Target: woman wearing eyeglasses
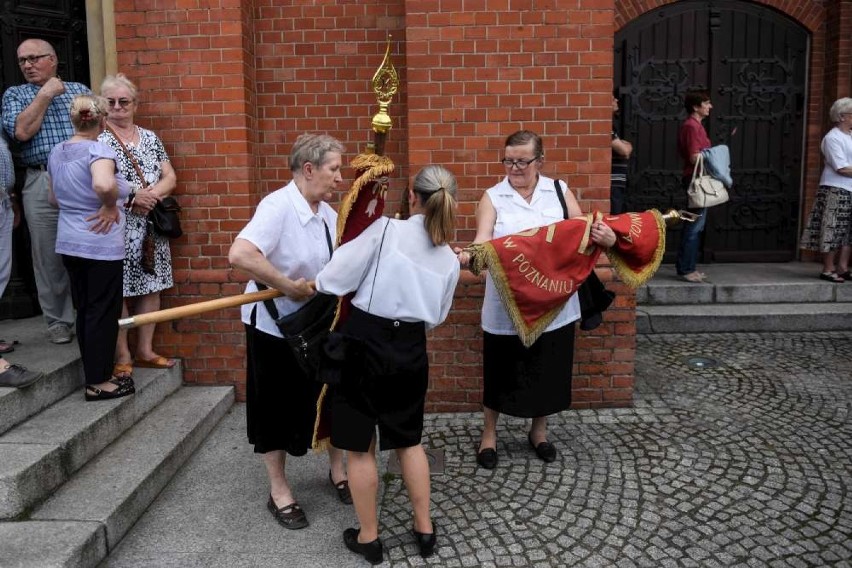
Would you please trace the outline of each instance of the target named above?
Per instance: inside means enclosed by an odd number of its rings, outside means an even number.
[[[483,372],[483,401],[484,425],[476,461],[482,468],[493,469],[497,464],[497,423],[501,413],[533,419],[527,438],[537,456],[545,462],[553,462],[557,455],[556,448],[547,438],[547,416],[568,409],[570,405],[575,323],[581,316],[577,294],[573,295],[559,314],[535,343],[528,348],[524,347],[489,275],[486,282],[482,311],[482,326],[484,333]],[[477,232],[474,242],[479,243],[532,228],[552,224],[563,219],[563,210],[556,191],[555,180],[542,175],[543,147],[541,138],[531,130],[520,130],[506,138],[502,163],[506,170],[506,177],[482,196],[477,209]],[[591,238],[594,243],[608,247],[615,243],[615,233],[601,222],[592,226]],[[583,215],[579,205],[564,183],[560,182],[570,217]],[[466,252],[458,255],[464,266],[468,261]]]
[[[161,141],[152,131],[137,126],[133,121],[138,107],[137,88],[124,74],[104,78],[100,91],[108,105],[107,123],[111,130],[104,130],[99,139],[114,149],[118,157],[119,172],[128,180],[133,191],[127,216],[123,289],[124,302],[123,317],[157,311],[160,307],[160,292],[173,286],[172,264],[168,239],[153,232],[154,250],[154,267],[143,269],[143,247],[147,230],[147,216],[158,201],[172,193],[176,185],[176,175]],[[127,331],[121,330],[117,343],[114,375],[124,377],[132,377],[133,365],[145,368],[172,368],[177,361],[160,355],[153,349],[154,323],[138,327],[136,339],[135,362],[129,347]],[[128,153],[134,157],[146,180],[141,179]]]

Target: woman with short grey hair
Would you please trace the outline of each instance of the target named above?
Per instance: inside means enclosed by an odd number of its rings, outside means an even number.
[[[232,244],[229,254],[230,264],[251,276],[245,292],[257,291],[260,285],[279,290],[283,295],[271,301],[278,316],[288,315],[298,310],[315,292],[309,283],[329,261],[336,235],[337,213],[323,200],[343,182],[341,176],[343,145],[329,135],[302,134],[295,140],[290,156],[293,178],[286,186],[273,192],[261,200],[254,215]],[[275,323],[275,315],[267,310],[267,302],[242,305],[241,318],[245,325],[247,366],[246,373],[247,435],[255,453],[261,454],[271,484],[267,507],[275,519],[286,529],[300,529],[308,526],[307,516],[295,498],[285,472],[286,455],[303,456],[311,446],[316,415],[316,402],[322,385],[302,370]],[[329,477],[341,502],[352,503],[341,451],[329,447],[330,466]]]
[[[800,244],[801,249],[822,253],[822,270],[819,279],[834,283],[842,283],[852,279],[849,268],[850,254],[852,250],[852,97],[835,100],[828,113],[835,126],[826,134],[821,143],[824,165],[816,198],[807,224],[803,232]]]

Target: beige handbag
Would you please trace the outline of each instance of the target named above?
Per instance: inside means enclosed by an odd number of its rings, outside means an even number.
[[[695,164],[691,181],[687,191],[689,208],[705,208],[710,207],[724,203],[729,200],[729,196],[723,182],[709,175],[705,171],[703,154],[699,153],[698,158]]]

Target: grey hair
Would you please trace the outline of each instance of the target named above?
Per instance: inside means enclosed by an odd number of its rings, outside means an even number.
[[[332,136],[325,134],[302,134],[296,140],[291,150],[289,162],[291,172],[299,172],[305,163],[311,163],[317,166],[321,166],[325,163],[327,154],[331,152],[342,154],[346,151],[343,144]]]
[[[831,121],[838,124],[841,120],[841,114],[852,113],[852,98],[845,97],[837,100],[833,103],[830,109],[829,114]]]
[[[412,189],[419,200],[425,211],[425,225],[432,242],[435,246],[446,244],[452,238],[455,225],[455,212],[456,204],[455,197],[458,187],[457,179],[450,171],[440,165],[431,165],[425,167],[415,176]]]
[[[117,87],[124,87],[130,92],[133,99],[135,100],[138,95],[138,90],[135,84],[122,73],[118,73],[117,75],[107,75],[103,80],[100,87],[100,93],[103,94],[105,90]]]

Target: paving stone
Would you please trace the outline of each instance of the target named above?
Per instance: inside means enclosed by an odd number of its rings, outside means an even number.
[[[724,568],[852,566],[852,380],[852,332],[677,334],[640,335],[637,339],[635,407],[562,412],[549,420],[550,437],[560,452],[555,464],[542,464],[530,450],[525,436],[530,421],[502,416],[498,428],[499,465],[492,472],[478,469],[473,458],[482,423],[479,413],[427,415],[424,431],[428,447],[445,451],[445,473],[432,476],[433,516],[440,535],[437,556],[425,561],[418,556],[410,532],[411,512],[405,487],[398,475],[384,476],[380,489],[380,529],[391,566],[577,567]],[[251,507],[261,509],[266,486],[259,461],[243,463],[251,458],[239,431],[238,442],[220,443],[222,455],[202,446],[198,469],[190,463],[108,559],[111,567],[144,566],[143,558],[162,558],[165,549],[180,555],[181,507],[187,505],[180,495],[206,476],[221,475],[221,493],[258,495]],[[270,548],[289,565],[308,565],[306,550],[322,550],[338,567],[363,565],[341,545],[337,524],[351,525],[352,512],[329,519],[311,513],[311,521],[327,525],[271,538],[273,527],[254,521],[228,527],[228,537],[245,549],[265,550],[257,564],[270,557]],[[228,518],[226,498],[214,518],[195,518],[193,531],[222,529],[222,518]],[[225,473],[216,474],[226,461],[241,465],[239,478],[247,487],[234,492]],[[687,362],[692,356],[715,359],[717,367],[693,370]],[[227,566],[233,555],[214,556],[208,548],[202,558],[212,566]],[[187,557],[186,566],[202,565],[198,557]],[[237,545],[224,542],[218,546],[235,550]],[[327,465],[314,466],[324,476]],[[244,499],[233,507],[245,508]]]

